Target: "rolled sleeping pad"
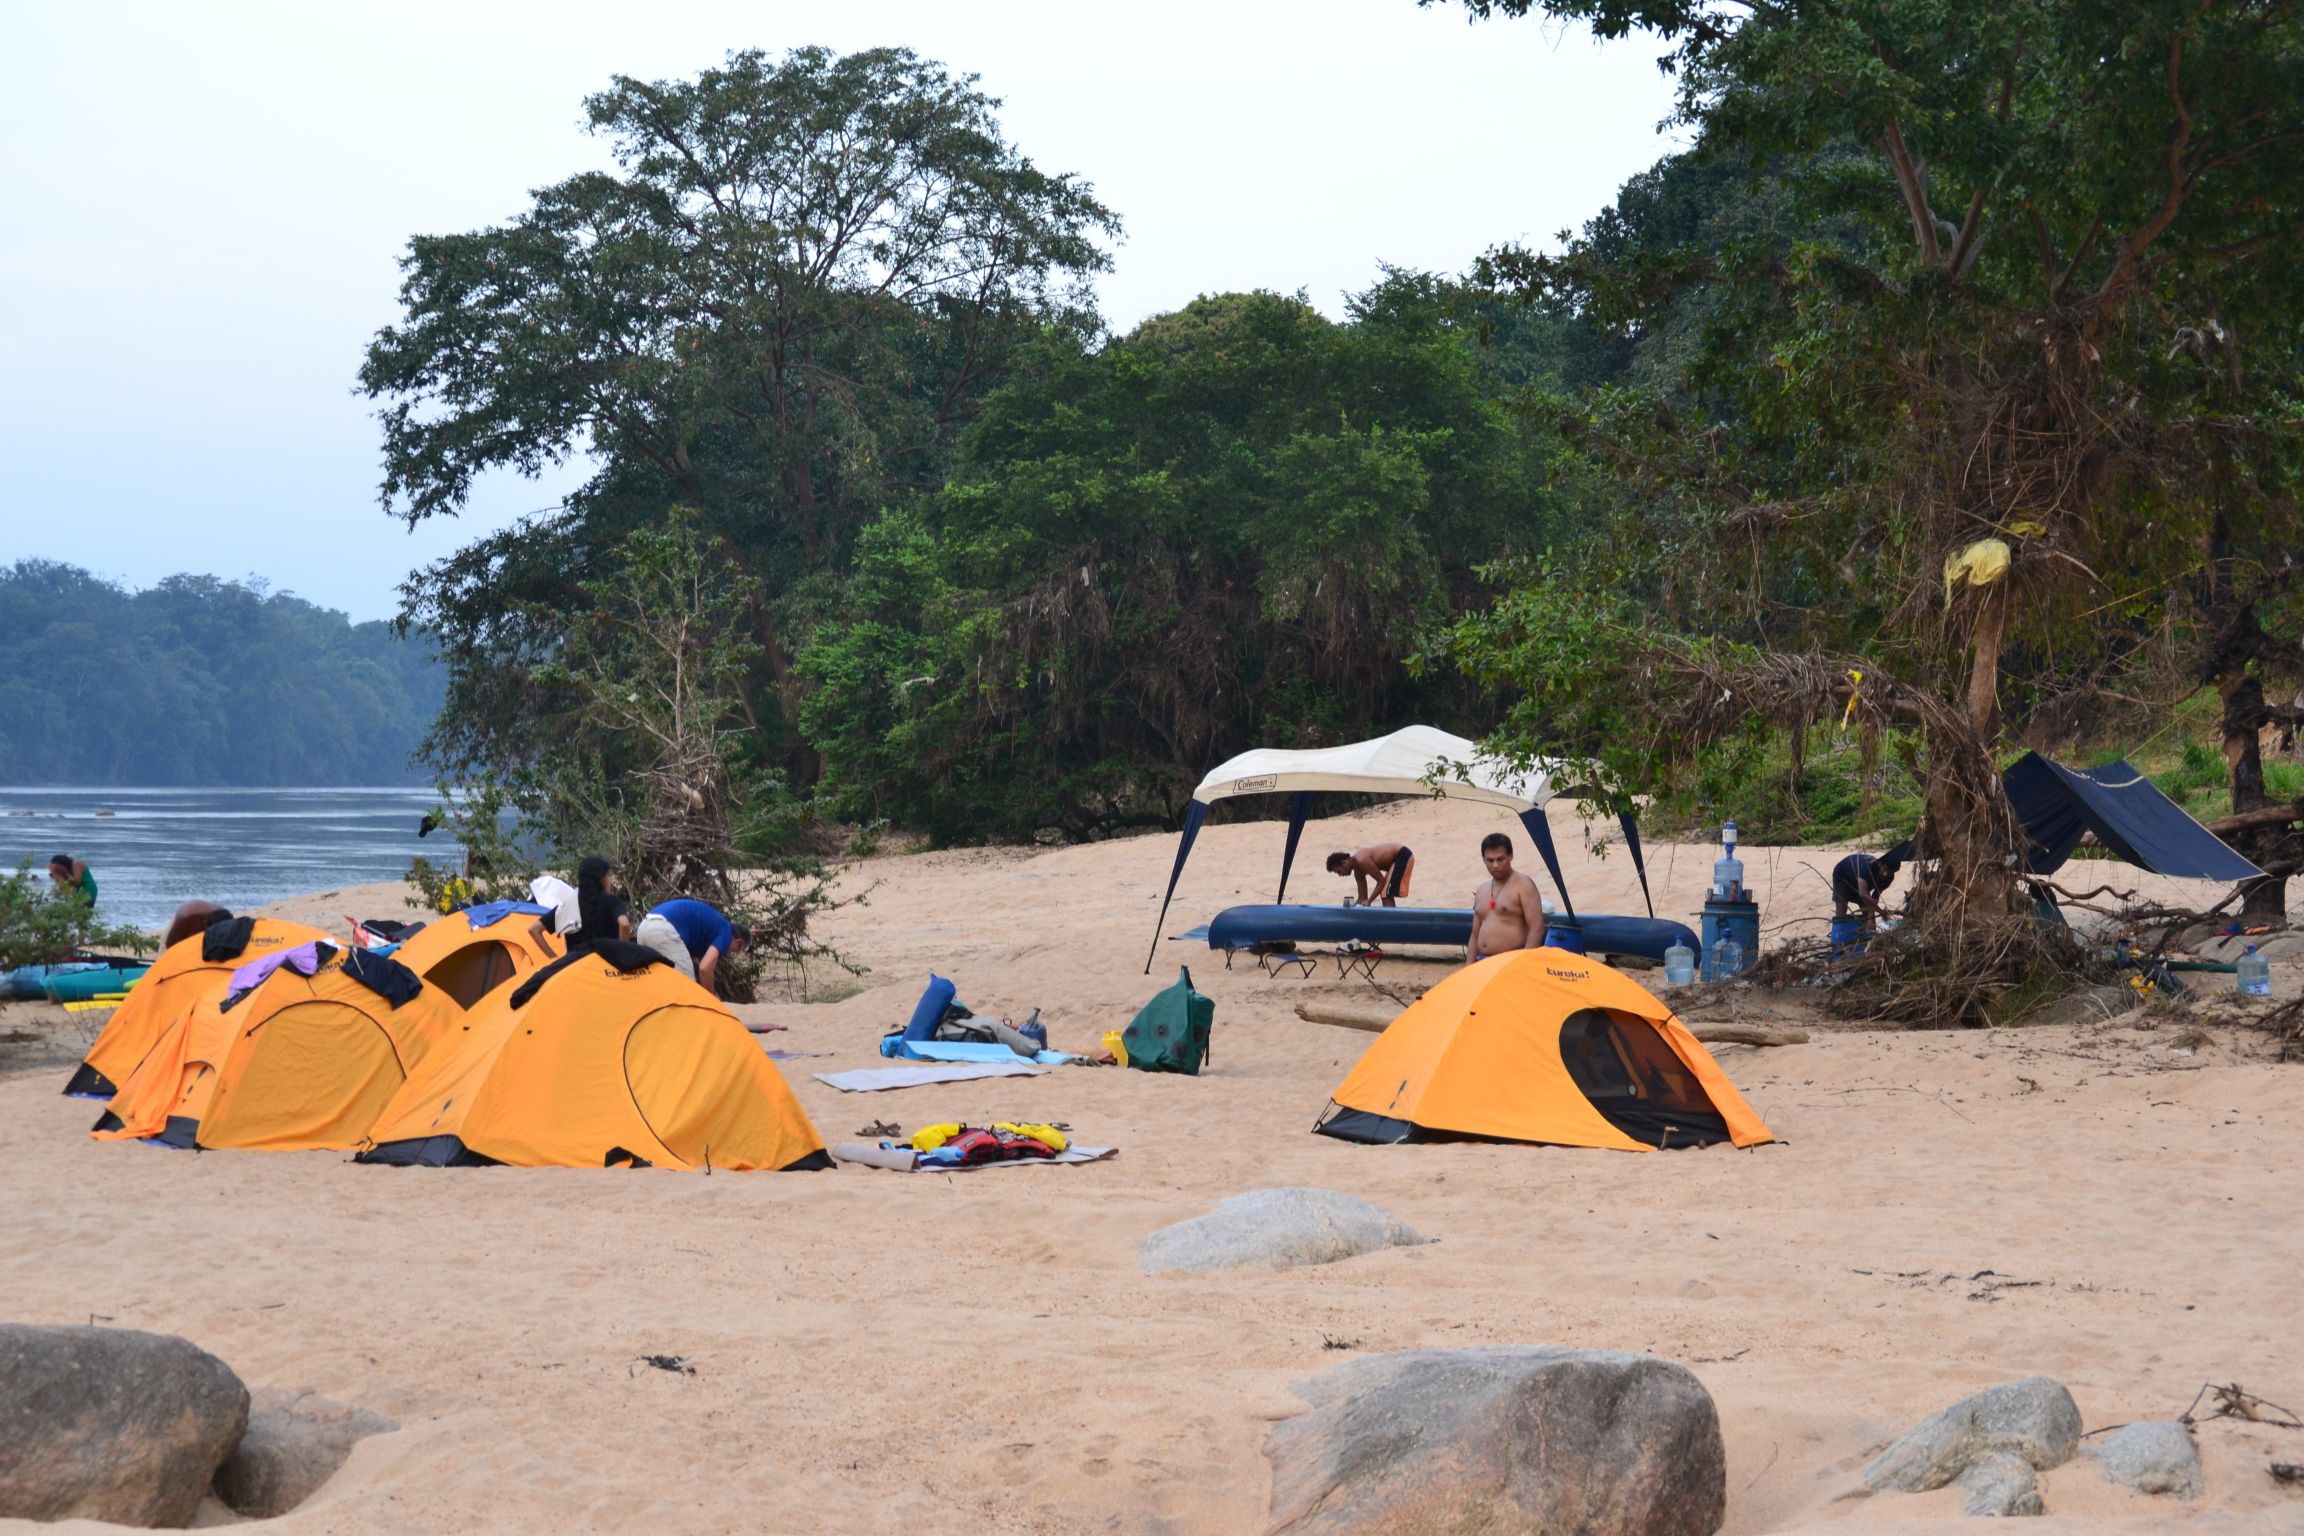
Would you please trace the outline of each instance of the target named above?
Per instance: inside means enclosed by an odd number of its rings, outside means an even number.
[[[1354,939],[1377,945],[1429,945],[1462,948],[1471,938],[1471,909],[1352,907],[1298,904],[1261,904],[1229,907],[1209,923],[1208,943],[1215,950],[1239,950],[1259,944],[1294,941],[1339,943]],[[1677,941],[1697,950],[1697,935],[1686,925],[1673,920],[1581,913],[1574,921],[1563,917],[1548,919],[1548,926],[1574,924],[1581,932],[1582,952],[1599,955],[1616,954],[1662,960],[1666,950]]]
[[[936,1029],[956,994],[956,984],[932,973],[930,981],[903,1032],[902,1039],[909,1041],[934,1040]]]
[[[100,994],[124,992],[142,978],[148,967],[139,966],[134,968],[102,967],[53,976],[43,982],[42,989],[48,1000],[56,1002],[86,1001]]]

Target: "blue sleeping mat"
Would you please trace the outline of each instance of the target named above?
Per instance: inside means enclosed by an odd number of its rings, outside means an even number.
[[[1207,927],[1211,949],[1230,950],[1283,941],[1339,943],[1355,939],[1375,945],[1430,945],[1462,948],[1470,938],[1472,912],[1468,909],[1353,907],[1295,904],[1234,906],[1219,913]],[[1580,914],[1575,926],[1580,927],[1584,952],[1638,956],[1660,961],[1676,939],[1696,951],[1696,934],[1677,921],[1598,914]],[[1556,921],[1562,929],[1571,926],[1564,918]]]

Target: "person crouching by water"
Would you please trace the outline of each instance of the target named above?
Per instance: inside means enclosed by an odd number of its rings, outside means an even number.
[[[642,918],[632,934],[635,940],[659,952],[686,976],[710,990],[715,989],[716,969],[721,956],[740,952],[752,937],[749,928],[732,923],[712,905],[691,898],[679,898],[659,904]]]
[[[97,882],[85,862],[67,854],[60,853],[50,858],[48,872],[59,894],[76,892],[92,909],[97,899]]]
[[[1340,877],[1348,874],[1354,879],[1357,903],[1365,906],[1380,898],[1381,905],[1395,907],[1399,898],[1409,895],[1415,855],[1405,844],[1395,844],[1368,846],[1352,853],[1336,851],[1326,861],[1327,871]]]
[[[1490,878],[1474,892],[1471,934],[1466,953],[1467,964],[1513,950],[1542,947],[1545,941],[1545,921],[1541,898],[1533,881],[1513,869],[1513,846],[1509,838],[1497,832],[1486,837],[1480,845],[1481,856]]]

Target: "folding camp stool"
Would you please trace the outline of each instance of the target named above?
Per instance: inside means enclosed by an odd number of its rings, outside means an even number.
[[[1279,976],[1286,967],[1297,966],[1299,977],[1310,977],[1315,967],[1315,957],[1292,948],[1282,949],[1251,945],[1252,952],[1257,955],[1259,968],[1270,976]]]
[[[1342,980],[1356,972],[1372,984],[1375,980],[1376,971],[1384,959],[1384,953],[1380,948],[1355,939],[1338,946],[1332,953],[1336,961],[1338,979]]]

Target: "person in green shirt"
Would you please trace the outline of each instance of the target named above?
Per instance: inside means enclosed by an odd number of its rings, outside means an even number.
[[[52,857],[49,863],[49,874],[59,892],[77,891],[83,900],[93,907],[97,898],[97,883],[92,873],[84,862],[69,855],[60,853]]]

